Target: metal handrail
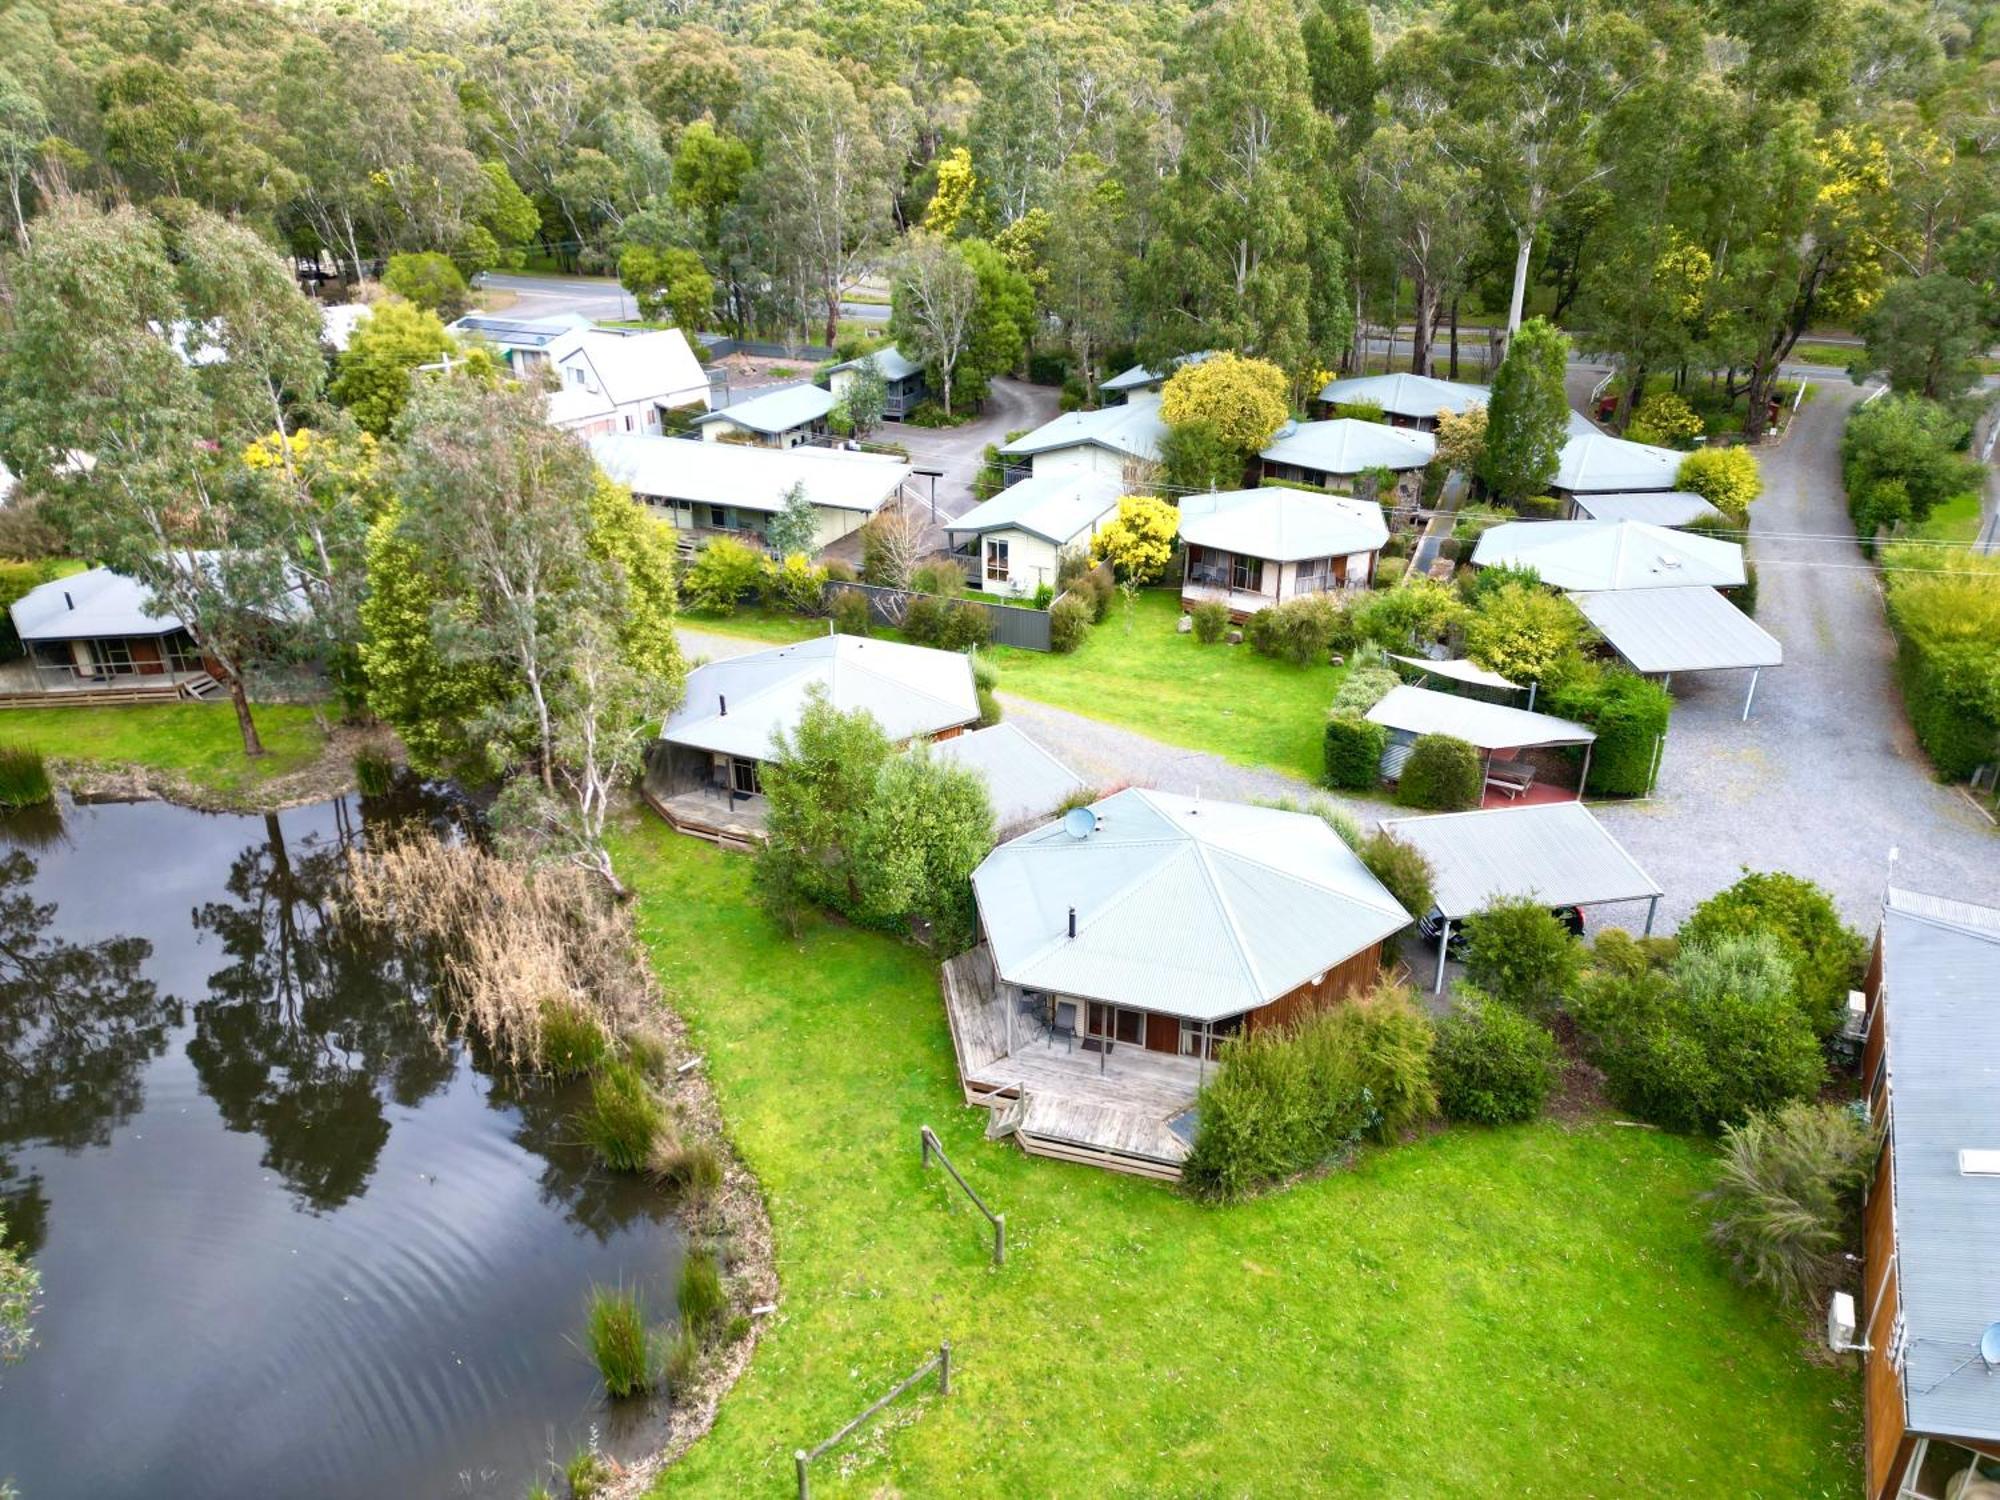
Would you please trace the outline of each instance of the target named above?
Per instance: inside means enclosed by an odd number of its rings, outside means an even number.
[[[933,1154],[974,1204],[994,1227],[994,1264],[1001,1267],[1005,1261],[1005,1213],[995,1214],[964,1179],[944,1151],[934,1131],[926,1124],[920,1126],[921,1163],[925,1168]],[[1022,1097],[1025,1098],[1025,1083]]]

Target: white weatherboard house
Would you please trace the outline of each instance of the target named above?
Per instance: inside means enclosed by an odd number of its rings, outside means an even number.
[[[661,434],[666,413],[684,408],[706,409],[709,399],[708,379],[685,337],[678,329],[647,331],[589,328],[573,330],[550,343],[545,355],[559,385],[549,398],[548,419],[552,425],[588,438],[616,433]]]
[[[1061,558],[1066,552],[1087,552],[1095,532],[1115,515],[1124,488],[1113,478],[1085,470],[1034,476],[1021,480],[947,524],[946,531],[973,555],[973,586],[986,592],[1012,596],[1032,594],[1044,584],[1054,587]]]
[[[1569,495],[1674,491],[1677,487],[1680,465],[1687,455],[1679,451],[1620,439],[1595,429],[1583,418],[1572,421],[1572,434],[1560,453],[1557,473],[1548,486],[1554,492]]]
[[[1086,472],[1107,478],[1130,490],[1161,457],[1160,443],[1167,429],[1160,416],[1158,394],[1140,392],[1121,405],[1064,414],[1000,448],[1002,457],[1015,463],[1027,462],[1035,478]]]
[[[1440,409],[1459,414],[1487,404],[1491,393],[1486,386],[1448,381],[1405,373],[1336,379],[1321,389],[1318,400],[1327,407],[1372,405],[1379,407],[1392,425],[1429,431],[1435,428]]]
[[[980,713],[970,659],[963,654],[856,636],[832,635],[708,663],[690,672],[684,703],[662,725],[657,752],[649,758],[647,790],[659,804],[681,794],[708,792],[732,802],[761,797],[759,766],[774,754],[774,734],[793,732],[816,689],[838,710],[868,712],[892,742],[948,738],[976,723]]]
[[[1535,568],[1542,583],[1562,590],[1585,592],[1694,586],[1735,587],[1746,582],[1741,545],[1633,521],[1529,521],[1501,523],[1482,533],[1470,561],[1476,566],[1506,565]]]
[[[749,533],[761,541],[794,484],[802,485],[818,519],[814,551],[859,528],[887,502],[900,496],[911,466],[892,456],[810,447],[779,450],[730,444],[700,443],[683,438],[618,434],[593,440],[589,448],[600,467],[662,519],[685,531]]]
[[[100,566],[37,586],[10,606],[10,617],[43,689],[58,690],[145,687],[207,681],[199,649],[179,617],[148,612],[154,596],[141,582]]]
[[[967,1100],[996,1111],[991,1133],[1012,1134],[1026,1150],[1147,1175],[1177,1177],[1191,1137],[1189,1111],[1221,1042],[1340,1003],[1375,982],[1382,941],[1412,919],[1328,826],[1309,815],[1133,788],[1001,845],[973,873],[983,945],[945,966],[947,1010]]]
[[[1344,588],[1366,588],[1372,579],[1376,558],[1388,535],[1380,505],[1373,502],[1276,487],[1184,496],[1180,504],[1180,534],[1188,549],[1182,605],[1220,601],[1238,618],[1292,598]]]
[[[866,362],[872,360],[884,382],[884,416],[894,421],[903,418],[929,397],[925,367],[901,353],[894,345],[858,359],[834,365],[827,372],[829,390],[836,400],[844,399],[860,368]]]
[[[512,318],[473,312],[447,324],[447,330],[464,341],[478,341],[498,351],[504,363],[517,375],[550,369],[550,350],[570,335],[596,327],[590,319],[579,314],[564,314],[543,319]]]
[[[696,420],[704,441],[717,442],[726,437],[772,448],[792,448],[827,434],[827,416],[838,402],[834,393],[807,382],[753,395]]]
[[[1396,473],[1396,491],[1407,499],[1414,499],[1421,486],[1421,471],[1436,455],[1435,439],[1429,432],[1354,419],[1335,419],[1301,423],[1288,423],[1259,455],[1264,477],[1352,491],[1362,474],[1383,468]]]

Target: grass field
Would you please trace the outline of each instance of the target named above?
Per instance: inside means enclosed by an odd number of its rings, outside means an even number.
[[[1911,534],[1919,538],[1970,543],[1977,539],[1981,520],[1981,495],[1976,491],[1968,491],[1935,508],[1922,524],[1913,528]]]
[[[1077,651],[1067,656],[995,647],[983,653],[1001,670],[1000,690],[1143,732],[1161,741],[1220,754],[1241,764],[1273,766],[1317,781],[1323,770],[1323,720],[1344,670],[1325,666],[1299,667],[1256,655],[1245,646],[1203,645],[1174,628],[1180,612],[1178,594],[1168,589],[1139,594],[1129,620],[1122,597]],[[782,643],[824,633],[827,624],[753,607],[727,617],[685,614],[682,621],[693,629]]]
[[[1445,1133],[1364,1156],[1354,1168],[1230,1210],[1201,1207],[1160,1184],[1029,1158],[981,1137],[985,1115],[961,1104],[932,962],[893,940],[815,920],[793,941],[748,903],[749,863],[648,822],[620,831],[618,867],[638,893],[640,928],[712,1074],[733,1139],[767,1191],[783,1295],[749,1370],[724,1403],[713,1431],[657,1483],[659,1495],[790,1495],[793,1451],[829,1435],[949,1337],[954,1347],[953,1395],[913,1393],[813,1468],[816,1496],[1393,1496],[1847,1496],[1857,1481],[1849,1450],[1861,1430],[1855,1380],[1804,1359],[1805,1335],[1728,1281],[1706,1245],[1694,1196],[1712,1171],[1704,1145],[1604,1122]],[[939,1169],[920,1170],[916,1131],[925,1122],[1009,1225],[1009,1263],[994,1270],[985,1225]]]
[[[269,755],[253,761],[245,757],[233,710],[227,702],[126,706],[29,708],[0,710],[0,744],[34,748],[49,757],[101,766],[141,765],[180,775],[202,787],[225,793],[241,792],[305,766],[318,756],[326,742],[315,708],[301,705],[258,705],[253,713]]]

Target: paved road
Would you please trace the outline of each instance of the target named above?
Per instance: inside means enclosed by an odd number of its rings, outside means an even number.
[[[907,448],[917,469],[943,471],[936,483],[937,506],[940,516],[958,517],[984,497],[974,495],[971,483],[983,464],[983,450],[988,443],[1002,444],[1010,433],[1038,427],[1058,414],[1060,394],[1056,388],[1032,385],[1008,377],[993,380],[986,405],[978,419],[957,428],[933,429],[892,422],[884,424],[880,436]],[[914,482],[917,491],[928,498],[930,481],[921,477]]]
[[[524,318],[546,318],[572,313],[595,319],[612,320],[637,317],[635,302],[615,281],[593,278],[497,273],[486,273],[480,284],[481,288],[511,293],[516,300],[505,311]]]

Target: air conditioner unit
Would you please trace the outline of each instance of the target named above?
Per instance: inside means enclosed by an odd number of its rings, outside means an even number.
[[[1846,1292],[1835,1292],[1829,1300],[1826,1323],[1826,1337],[1829,1348],[1836,1353],[1867,1352],[1867,1346],[1856,1342],[1857,1329],[1856,1308],[1852,1295]]]
[[[1852,1040],[1860,1040],[1865,1037],[1867,1026],[1867,1002],[1864,994],[1857,990],[1848,990],[1843,1028],[1843,1035]]]

